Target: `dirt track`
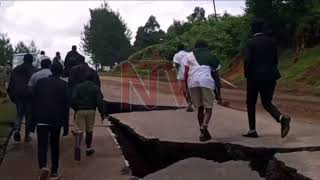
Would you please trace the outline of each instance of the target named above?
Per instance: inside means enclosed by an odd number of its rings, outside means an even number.
[[[316,96],[294,95],[296,94],[283,93],[277,92],[274,99],[275,104],[279,107],[281,111],[291,115],[293,118],[298,117],[310,123],[320,123],[320,97]],[[117,77],[106,77],[101,77],[103,86],[102,87],[105,95],[107,99],[122,101],[118,98],[121,97],[121,90],[128,88],[126,83],[121,83],[121,78]],[[243,90],[233,89],[223,89],[222,94],[224,101],[230,102],[230,107],[245,110],[246,108],[245,102],[246,96],[245,92]],[[172,93],[172,87],[176,84],[170,84],[166,82],[159,82],[151,81],[151,87],[157,86],[158,92],[157,94],[158,98],[158,104],[169,104],[173,105],[174,93]],[[130,82],[135,85],[140,84],[139,80],[135,79],[130,79]],[[135,86],[137,91],[143,90],[144,87]],[[138,97],[135,97],[133,101],[140,101]],[[261,105],[259,105],[257,110],[262,111]],[[145,91],[148,92],[148,84]],[[143,82],[146,83],[146,81]]]

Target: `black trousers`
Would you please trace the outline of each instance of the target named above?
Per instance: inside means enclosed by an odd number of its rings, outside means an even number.
[[[256,128],[256,105],[258,96],[260,93],[261,102],[265,110],[270,113],[273,118],[278,122],[281,115],[281,112],[273,105],[272,101],[275,89],[276,84],[276,80],[265,81],[247,80],[247,102],[246,100],[247,106],[248,115],[250,130],[255,130]]]
[[[39,125],[41,126],[37,126],[38,150],[38,161],[40,169],[47,166],[47,160],[48,146],[50,142],[51,152],[51,160],[52,164],[51,169],[52,172],[57,172],[59,165],[60,144],[60,137],[61,127],[47,126],[43,126]]]

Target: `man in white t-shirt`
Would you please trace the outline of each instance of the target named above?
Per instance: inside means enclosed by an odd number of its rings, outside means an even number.
[[[211,136],[208,130],[208,125],[211,118],[214,99],[215,99],[213,92],[215,88],[215,82],[213,76],[218,73],[214,73],[220,65],[219,60],[212,54],[205,41],[200,40],[196,42],[195,49],[190,53],[188,53],[182,61],[182,63],[185,67],[185,78],[184,78],[187,82],[189,90],[193,104],[198,110],[198,120],[200,128],[201,135],[200,136],[200,141],[207,141],[211,139]]]
[[[34,65],[36,68],[41,69],[41,61],[47,59],[51,60],[50,59],[49,57],[45,55],[45,51],[41,51],[40,54],[40,55],[36,60]]]
[[[185,86],[187,86],[187,83],[183,80],[184,78],[184,74],[185,68],[183,64],[180,62],[184,59],[183,58],[189,53],[185,51],[185,46],[182,44],[178,44],[177,49],[178,53],[175,54],[173,58],[173,62],[174,62],[176,67],[177,67],[178,72],[177,74],[177,78],[180,89],[189,89]],[[189,91],[183,91],[183,93],[186,99],[187,104],[188,102],[187,112],[193,112],[192,103]],[[183,88],[181,87],[184,86]]]

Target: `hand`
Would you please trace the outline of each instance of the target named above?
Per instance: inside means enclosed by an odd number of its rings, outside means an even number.
[[[69,127],[64,127],[63,130],[63,136],[67,136],[69,132]]]

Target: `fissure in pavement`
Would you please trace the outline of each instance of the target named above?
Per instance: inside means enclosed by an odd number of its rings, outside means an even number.
[[[142,178],[149,174],[153,173],[179,161],[187,158],[196,157],[221,163],[233,160],[238,161],[238,160],[250,162],[250,167],[253,171],[257,171],[260,176],[268,180],[303,180],[310,179],[300,174],[294,169],[286,166],[282,162],[275,160],[274,155],[278,153],[301,151],[309,151],[320,150],[316,148],[281,149],[253,148],[237,145],[225,143],[210,143],[202,144],[167,142],[156,139],[146,139],[135,132],[131,128],[124,124],[114,117],[110,117],[109,119],[113,125],[111,129],[115,135],[118,142],[122,150],[124,156],[129,163],[133,178],[134,177]]]

